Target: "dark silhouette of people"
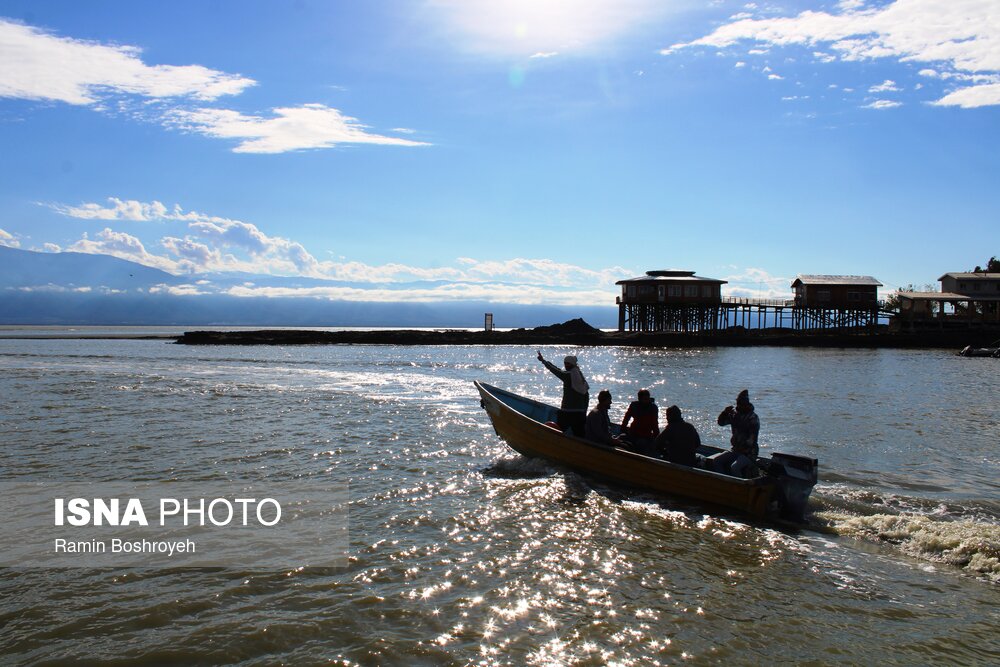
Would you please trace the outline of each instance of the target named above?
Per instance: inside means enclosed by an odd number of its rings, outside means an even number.
[[[658,408],[648,389],[640,389],[637,395],[637,400],[630,403],[621,423],[621,432],[635,450],[645,454],[651,454],[653,442],[659,433],[658,414]]]
[[[666,409],[667,425],[655,440],[655,446],[662,458],[671,462],[689,466],[696,466],[696,452],[701,443],[699,434],[694,426],[683,419],[679,406],[673,405]]]
[[[564,358],[564,370],[545,360],[539,350],[536,358],[543,363],[547,369],[560,378],[563,384],[563,393],[561,407],[557,416],[557,423],[560,430],[564,432],[571,430],[573,434],[579,437],[584,437],[586,416],[589,403],[589,385],[580,370],[575,356],[569,355]]]
[[[609,390],[601,390],[598,395],[598,403],[586,417],[585,430],[585,439],[611,446],[620,446],[624,444],[619,437],[614,436],[611,431],[611,424],[608,411],[612,403],[612,396]]]

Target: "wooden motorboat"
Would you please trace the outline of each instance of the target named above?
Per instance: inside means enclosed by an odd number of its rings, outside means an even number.
[[[579,472],[631,488],[637,488],[692,499],[742,511],[756,517],[771,515],[795,521],[803,521],[808,498],[817,480],[818,463],[816,459],[779,453],[757,459],[761,475],[751,479],[743,479],[711,470],[712,457],[726,451],[719,448],[702,445],[698,452],[702,467],[692,467],[673,463],[620,448],[593,442],[561,432],[556,426],[558,408],[479,382],[474,383],[481,396],[481,405],[487,412],[497,434],[523,456],[545,459]]]

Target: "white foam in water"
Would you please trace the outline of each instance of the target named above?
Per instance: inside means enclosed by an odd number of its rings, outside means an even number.
[[[945,521],[924,515],[904,514],[897,515],[883,514],[856,516],[831,511],[816,513],[819,518],[829,521],[833,530],[839,534],[891,544],[911,556],[936,563],[944,563],[958,567],[994,582],[1000,583],[1000,526],[972,520]]]

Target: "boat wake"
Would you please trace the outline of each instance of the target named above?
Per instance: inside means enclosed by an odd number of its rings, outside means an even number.
[[[482,474],[489,477],[508,479],[522,479],[545,478],[563,471],[543,459],[519,456],[500,458],[481,470]]]
[[[1000,517],[994,503],[985,502],[939,502],[926,499],[889,494],[884,495],[868,490],[833,488],[817,488],[809,523],[811,529],[889,546],[911,557],[931,563],[957,567],[969,574],[996,583],[1000,583]]]

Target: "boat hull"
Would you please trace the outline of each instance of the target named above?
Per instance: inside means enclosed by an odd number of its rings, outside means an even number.
[[[556,409],[476,381],[481,401],[498,435],[514,449],[526,457],[543,458],[579,472],[626,486],[692,499],[738,510],[759,518],[768,512],[775,496],[775,481],[770,478],[742,479],[645,456],[621,448],[606,446],[562,433],[543,422],[554,421]]]

